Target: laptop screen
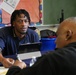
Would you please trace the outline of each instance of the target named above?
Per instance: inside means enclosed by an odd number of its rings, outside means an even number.
[[[33,52],[36,51],[40,51],[41,46],[41,42],[35,42],[37,43],[33,43],[21,44],[19,47],[18,54],[23,53]]]

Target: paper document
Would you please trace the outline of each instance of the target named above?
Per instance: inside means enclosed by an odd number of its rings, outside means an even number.
[[[8,71],[8,68],[0,67],[0,75],[6,75],[7,71]]]
[[[3,9],[10,14],[12,14],[13,10],[14,11],[20,0],[4,0],[2,4],[1,5],[2,10]]]
[[[36,51],[34,52],[24,53],[18,54],[21,60],[33,58],[31,57],[40,57],[41,56],[41,52],[40,51]]]

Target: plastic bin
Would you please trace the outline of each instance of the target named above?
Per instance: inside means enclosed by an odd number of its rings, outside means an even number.
[[[56,38],[41,38],[40,42],[42,42],[41,49],[39,50],[43,51],[46,51],[55,50],[56,45],[55,42]]]

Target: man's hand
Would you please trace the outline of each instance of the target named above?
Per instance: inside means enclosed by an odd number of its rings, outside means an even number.
[[[26,64],[25,63],[18,60],[16,60],[14,64],[13,65],[13,66],[17,66],[21,68],[21,69],[26,68]]]
[[[2,63],[5,68],[9,68],[10,67],[14,64],[15,60],[11,58],[3,58],[1,63]]]

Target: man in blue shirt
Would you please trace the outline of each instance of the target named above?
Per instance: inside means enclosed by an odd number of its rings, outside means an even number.
[[[4,67],[8,67],[12,66],[12,65],[14,62],[14,60],[10,58],[4,58],[4,56],[9,55],[13,55],[17,53],[19,45],[22,44],[28,43],[39,42],[39,37],[37,33],[33,30],[29,29],[28,27],[30,23],[30,18],[29,14],[26,10],[22,9],[18,10],[16,10],[12,13],[11,18],[11,26],[9,27],[5,27],[0,29],[0,62],[2,63]]]

